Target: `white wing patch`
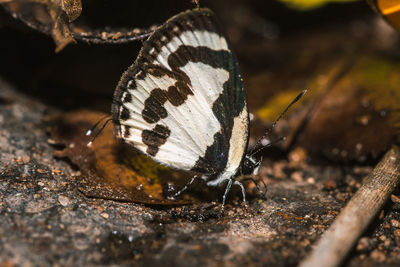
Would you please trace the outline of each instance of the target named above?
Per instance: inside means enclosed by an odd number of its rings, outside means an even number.
[[[234,122],[230,142],[230,149],[229,149],[227,165],[224,170],[217,179],[208,182],[206,185],[215,186],[224,181],[230,178],[237,173],[239,167],[245,151],[247,143],[248,129],[247,127],[248,123],[248,113],[246,105],[238,116],[234,118]]]
[[[204,156],[206,150],[214,141],[214,135],[221,130],[221,126],[212,109],[213,104],[223,91],[223,85],[229,78],[229,72],[221,68],[214,68],[206,64],[199,62],[189,62],[181,68],[189,77],[192,84],[192,88],[190,88],[194,94],[188,96],[184,103],[178,106],[174,106],[168,101],[163,105],[167,112],[168,116],[155,123],[149,123],[144,120],[141,113],[144,108],[144,103],[154,88],[160,88],[164,90],[170,86],[175,84],[176,80],[168,76],[157,77],[147,73],[144,79],[136,80],[137,89],[128,89],[127,92],[132,95],[132,102],[122,104],[130,111],[130,118],[127,120],[120,123],[130,127],[130,137],[124,138],[126,142],[130,143],[143,152],[146,152],[147,147],[142,140],[142,134],[143,130],[152,130],[156,124],[162,125],[168,128],[171,132],[166,142],[160,146],[158,152],[153,158],[158,161],[179,169],[190,170],[194,165],[200,156]],[[122,135],[126,129],[122,126]],[[236,157],[230,155],[230,161]],[[124,98],[126,93],[121,97]]]
[[[229,50],[227,42],[225,38],[221,36],[216,33],[205,31],[200,31],[197,30],[193,31],[186,31],[177,37],[172,38],[161,50],[157,57],[156,61],[152,64],[160,65],[170,70],[171,69],[167,62],[168,56],[176,51],[182,44],[189,45],[193,44],[197,47],[202,46],[207,47],[211,49],[218,50]]]

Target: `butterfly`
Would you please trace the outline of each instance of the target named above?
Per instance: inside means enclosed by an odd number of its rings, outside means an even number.
[[[227,195],[233,185],[240,186],[245,205],[246,205],[245,190],[240,178],[257,173],[262,157],[256,155],[271,144],[263,144],[264,137],[258,141],[254,147],[248,150],[249,132],[249,115],[245,93],[237,61],[227,40],[223,35],[212,11],[203,7],[183,12],[173,17],[153,32],[145,42],[135,62],[123,75],[115,91],[111,111],[117,137],[134,147],[157,162],[176,169],[197,173],[175,196],[181,195],[197,178],[203,179],[208,186],[218,186],[226,184],[225,192],[223,196],[221,212],[223,212]],[[291,105],[303,95],[304,90],[286,109],[274,124],[278,121]]]

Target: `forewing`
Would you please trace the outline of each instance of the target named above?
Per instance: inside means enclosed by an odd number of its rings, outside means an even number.
[[[154,32],[144,44],[136,62],[124,74],[115,92],[112,111],[117,130],[117,135],[125,141],[159,162],[178,169],[191,170],[209,174],[220,172],[226,167],[234,151],[238,151],[241,157],[247,145],[247,136],[248,120],[245,96],[236,60],[230,49],[227,41],[219,29],[213,13],[207,8],[184,12],[172,18]],[[241,113],[242,123],[236,126],[242,134],[237,143],[238,148],[230,149],[230,143],[234,121]]]

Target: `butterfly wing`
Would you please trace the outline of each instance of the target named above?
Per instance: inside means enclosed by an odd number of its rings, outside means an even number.
[[[198,9],[181,13],[169,20],[152,34],[144,44],[135,63],[123,75],[114,95],[112,110],[117,136],[151,157],[158,162],[178,169],[195,171],[208,174],[217,174],[231,165],[239,165],[247,146],[248,134],[248,116],[245,95],[236,60],[230,49],[227,41],[219,29],[213,13],[207,9]]]

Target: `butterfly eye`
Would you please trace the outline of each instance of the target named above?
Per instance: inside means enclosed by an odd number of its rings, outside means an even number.
[[[241,171],[243,175],[249,175],[253,174],[253,170],[260,164],[257,162],[253,160],[255,159],[253,159],[248,156],[247,155],[243,161],[241,168]]]

